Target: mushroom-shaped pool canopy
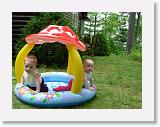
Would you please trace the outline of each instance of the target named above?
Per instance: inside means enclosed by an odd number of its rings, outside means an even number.
[[[32,43],[34,42],[36,44],[42,44],[48,42],[48,43],[59,42],[66,45],[73,45],[78,49],[81,51],[85,51],[86,49],[85,45],[79,40],[78,36],[74,33],[70,27],[66,26],[49,25],[48,27],[47,27],[43,30],[36,34],[34,34],[28,35],[25,39],[27,43]]]
[[[80,41],[78,37],[72,30],[72,29],[67,26],[61,26],[53,25],[49,25],[43,30],[36,34],[32,34],[27,36],[25,39],[28,44],[25,45],[21,50],[17,56],[15,66],[15,73],[17,82],[20,83],[20,79],[23,73],[24,69],[24,62],[22,62],[30,51],[31,51],[35,44],[39,44],[48,43],[58,42],[66,45],[67,48],[69,53],[68,58],[68,64],[67,73],[70,74],[74,75],[74,77],[71,90],[74,93],[80,93],[82,89],[83,73],[83,68],[82,61],[79,54],[77,50],[78,49],[81,51],[85,51],[86,49],[85,45]]]

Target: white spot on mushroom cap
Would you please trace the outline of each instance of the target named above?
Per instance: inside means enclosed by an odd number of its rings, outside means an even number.
[[[51,29],[49,33],[52,34],[56,33],[60,33],[60,31],[56,29],[53,29],[52,31]]]
[[[39,42],[43,42],[43,40],[38,40]]]
[[[68,31],[65,33],[74,38],[76,37],[74,36],[69,32]]]

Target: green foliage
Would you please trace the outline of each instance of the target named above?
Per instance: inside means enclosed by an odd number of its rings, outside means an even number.
[[[137,44],[132,50],[131,54],[130,55],[135,61],[142,62],[142,45],[141,44]]]
[[[105,55],[109,56],[110,54],[110,52],[108,44],[104,35],[99,33],[94,37],[93,38],[93,43],[94,47],[93,45],[94,52],[93,50],[95,56],[107,56]]]
[[[83,38],[83,42],[86,44],[90,44],[90,38],[91,40],[90,35],[85,35]]]
[[[109,51],[108,56],[109,54],[109,53],[120,54],[124,53],[125,51],[125,45],[127,41],[127,33],[128,23],[127,25],[128,19],[128,14],[126,13],[118,13],[102,12],[98,12],[97,14],[98,20],[96,22],[96,32],[94,33],[99,33],[104,34],[102,35],[106,38],[105,40],[107,43],[107,51]],[[95,22],[95,13],[89,13],[90,22],[89,20],[87,25],[87,23],[84,25],[87,27],[84,27],[88,34],[92,33],[94,32]],[[94,48],[95,49],[91,49],[88,51],[92,52],[96,49]],[[102,45],[105,44],[104,43],[100,45],[102,46],[97,46],[100,47],[106,47]],[[102,50],[103,54],[104,56],[103,48]],[[100,52],[99,50],[98,48],[98,52]],[[98,42],[93,42],[96,43]]]
[[[121,54],[125,52],[125,49],[123,43],[121,41],[117,41],[116,39],[114,40],[110,40],[108,43],[110,52],[116,54],[117,55]]]
[[[36,55],[37,57],[38,55],[38,63],[44,64],[44,65],[48,66],[52,66],[56,68],[61,67],[65,67],[67,64],[68,54],[68,50],[67,52],[66,46],[59,43],[55,43],[51,44],[46,43],[42,45],[36,45],[35,51],[34,49],[32,52],[32,53]]]
[[[37,16],[32,17],[30,21],[27,24],[21,31],[21,33],[20,38],[21,38],[18,42],[16,46],[16,49],[17,55],[18,53],[26,43],[24,39],[27,35],[31,34],[36,33],[43,29],[48,25],[53,25],[70,26],[72,29],[71,22],[71,21],[66,20],[63,14],[64,13],[58,13],[56,12],[52,13],[46,12],[42,12]],[[36,45],[31,52],[31,53],[36,55],[38,58],[38,63],[41,64],[48,66],[54,66],[52,65],[59,67],[64,67],[67,63],[67,50],[65,46],[61,44],[46,44],[48,43],[41,45]]]
[[[109,46],[105,37],[103,33],[98,33],[97,35],[92,37],[92,41],[90,45],[90,41],[91,41],[90,35],[85,35],[82,39],[83,42],[89,46],[89,49],[83,53],[80,54],[84,55],[99,56],[109,56],[110,54]]]
[[[120,13],[118,14],[114,13],[110,13],[109,12],[108,17],[105,22],[106,22],[107,26],[106,29],[106,34],[107,42],[109,43],[110,51],[110,52],[118,55],[119,54],[120,54],[125,51],[124,44],[125,46],[125,42],[127,42],[127,22],[128,16],[124,13],[125,14]]]

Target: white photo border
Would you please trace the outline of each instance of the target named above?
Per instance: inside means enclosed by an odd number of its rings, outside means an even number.
[[[125,0],[122,1],[112,0],[105,1],[101,0],[94,0],[94,2],[91,0],[71,1],[71,2],[64,0],[53,1],[47,0],[43,1],[35,0],[16,0],[12,1],[7,0],[2,4],[0,5],[5,7],[1,8],[0,15],[2,15],[0,23],[1,33],[2,31],[1,37],[0,56],[2,59],[0,63],[1,68],[0,85],[0,96],[1,102],[0,110],[1,114],[0,116],[0,120],[5,121],[148,121],[152,122],[155,120],[154,107],[154,4],[152,1],[138,0],[131,1]],[[143,50],[142,66],[142,109],[12,109],[12,12],[44,12],[42,11],[49,12],[91,12],[95,11],[100,12],[142,12],[142,45]]]

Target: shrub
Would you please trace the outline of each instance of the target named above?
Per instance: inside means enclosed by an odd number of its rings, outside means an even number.
[[[131,54],[130,55],[133,59],[139,62],[142,62],[142,45],[141,44],[137,44],[132,50]]]
[[[95,56],[107,56],[105,55],[109,56],[110,54],[110,52],[108,44],[104,35],[102,34],[98,34],[94,37],[93,38],[93,42],[92,42],[94,46],[92,46],[93,50]]]
[[[30,21],[27,24],[21,31],[22,35],[21,33],[20,39],[15,47],[16,47],[16,52],[18,53],[26,43],[24,40],[25,37],[30,34],[36,33],[45,28],[49,21],[49,24],[60,25],[64,26],[65,25],[70,26],[72,29],[71,22],[67,20],[66,20],[63,14],[64,13],[55,13],[43,12],[41,13],[38,14],[40,15],[32,17]],[[57,43],[51,44],[46,44],[48,43],[41,45],[35,45],[35,46],[31,52],[31,53],[36,55],[39,61],[37,62],[40,64],[42,64],[48,66],[53,66],[53,65],[58,67],[62,67],[66,66],[67,62],[67,59],[68,55],[67,50],[65,46],[65,45]]]

